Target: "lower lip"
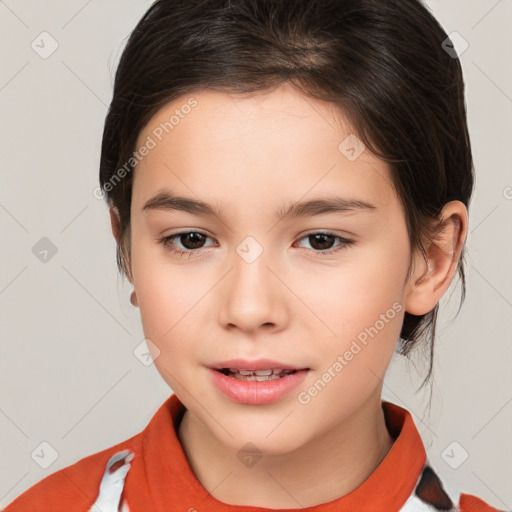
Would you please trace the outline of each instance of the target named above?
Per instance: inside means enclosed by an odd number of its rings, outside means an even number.
[[[259,405],[270,404],[280,399],[303,382],[309,370],[298,370],[294,373],[281,378],[265,381],[249,381],[238,379],[225,375],[219,371],[213,369],[209,369],[214,383],[220,391],[224,393],[229,399],[235,402],[244,404]]]

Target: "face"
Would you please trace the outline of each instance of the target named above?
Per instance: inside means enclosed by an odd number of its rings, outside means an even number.
[[[224,445],[236,451],[250,441],[264,453],[283,453],[296,449],[341,424],[373,396],[380,395],[381,383],[398,339],[405,311],[404,303],[410,287],[407,277],[411,256],[404,215],[393,188],[389,167],[358,145],[344,116],[329,103],[305,97],[287,84],[268,92],[242,97],[204,90],[181,97],[161,109],[141,132],[137,146],[150,148],[135,169],[131,211],[131,271],[144,331],[154,355],[158,371],[191,413]],[[291,368],[297,371],[286,377],[244,381],[211,368],[227,365],[240,369],[252,364],[261,369]],[[295,207],[285,214],[293,204],[311,202],[308,207]],[[336,200],[337,209],[319,202]],[[190,199],[188,203],[175,200],[177,196]],[[194,200],[211,207],[193,205]]]

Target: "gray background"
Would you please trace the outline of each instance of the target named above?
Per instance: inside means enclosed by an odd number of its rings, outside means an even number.
[[[171,392],[152,365],[146,366],[132,353],[144,339],[138,310],[129,303],[130,287],[117,276],[114,242],[105,203],[92,195],[98,184],[98,166],[103,122],[111,95],[114,71],[127,35],[151,3],[147,0],[0,1],[0,33],[2,57],[0,71],[0,151],[1,161],[0,216],[1,254],[0,277],[1,346],[0,417],[1,441],[0,506],[5,505],[20,493],[50,473],[140,432]],[[512,313],[512,232],[511,118],[512,108],[512,0],[432,0],[428,4],[447,32],[457,31],[470,45],[460,56],[465,75],[469,122],[477,177],[476,193],[471,206],[467,264],[468,296],[459,316],[453,321],[459,298],[457,285],[450,300],[444,296],[436,349],[435,382],[431,412],[427,408],[428,392],[414,393],[427,369],[420,354],[409,363],[400,357],[391,364],[386,380],[383,397],[410,410],[424,440],[430,460],[451,491],[458,489],[480,496],[495,507],[512,509],[511,469],[512,465]],[[59,45],[52,55],[44,59],[31,46],[32,42],[50,50],[51,39],[39,35],[46,30]],[[47,237],[58,251],[41,262],[41,251],[50,246]]]

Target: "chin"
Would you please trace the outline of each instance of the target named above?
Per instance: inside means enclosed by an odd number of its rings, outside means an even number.
[[[217,427],[214,431],[221,436],[216,436],[221,443],[232,451],[238,454],[241,451],[252,451],[264,455],[284,455],[290,453],[304,445],[308,440],[303,436],[308,430],[304,429],[286,428],[282,425],[273,430],[279,422],[274,422],[262,425],[259,427],[241,422],[240,425],[234,426],[229,430],[233,437],[223,431],[219,433]]]

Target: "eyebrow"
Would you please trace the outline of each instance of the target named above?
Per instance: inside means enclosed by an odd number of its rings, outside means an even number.
[[[274,218],[279,221],[286,217],[307,217],[326,214],[349,212],[360,210],[377,210],[376,206],[365,201],[347,198],[331,195],[332,196],[322,197],[300,202],[292,202],[277,210],[274,214]],[[159,192],[155,195],[146,201],[141,211],[162,210],[182,211],[198,215],[216,217],[220,219],[223,217],[221,209],[214,205],[209,204],[203,201],[187,197],[174,195],[169,191],[165,190]]]

